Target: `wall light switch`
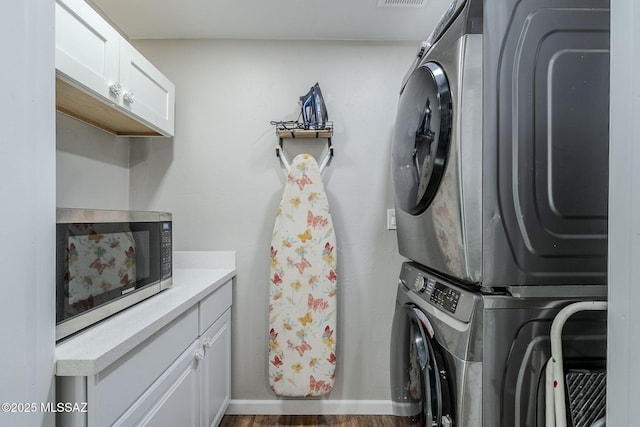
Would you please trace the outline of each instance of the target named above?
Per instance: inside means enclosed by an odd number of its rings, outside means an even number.
[[[395,230],[396,228],[396,220],[395,209],[387,209],[387,229],[390,230]]]

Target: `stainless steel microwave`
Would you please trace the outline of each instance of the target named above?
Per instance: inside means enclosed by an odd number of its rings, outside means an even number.
[[[98,210],[57,208],[56,232],[56,340],[60,340],[167,288],[172,285],[172,214],[162,212]]]

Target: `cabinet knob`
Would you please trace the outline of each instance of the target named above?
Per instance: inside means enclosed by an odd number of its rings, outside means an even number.
[[[199,349],[195,351],[194,355],[195,359],[199,361],[203,360],[203,359],[205,355],[204,350],[200,349]]]
[[[133,104],[135,100],[134,94],[131,92],[126,92],[123,97],[124,101],[129,104]]]
[[[211,348],[211,345],[212,347],[214,340],[212,339],[208,339],[210,340],[206,340],[203,345],[204,345],[204,348],[207,349]]]
[[[111,93],[117,97],[119,97],[122,93],[122,87],[120,83],[119,82],[115,82],[117,83],[112,84],[109,89]]]

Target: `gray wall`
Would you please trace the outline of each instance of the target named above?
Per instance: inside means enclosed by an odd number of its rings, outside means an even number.
[[[130,145],[129,138],[116,137],[58,112],[56,118],[56,165],[57,181],[56,202],[58,207],[129,210],[129,153]]]
[[[640,46],[640,9],[636,0],[612,0],[611,31],[611,77],[610,128],[610,192],[609,215],[609,331],[607,409],[607,426],[638,426],[637,406],[640,401],[640,366],[637,361],[640,354],[640,335],[637,328],[640,323],[640,248],[640,150]]]
[[[55,256],[55,212],[54,67],[54,2],[47,0],[3,1],[0,23],[0,52],[4,58],[0,73],[0,79],[3,83],[3,100],[0,104],[0,121],[2,128],[0,139],[0,193],[1,197],[0,256],[2,303],[0,318],[2,345],[0,353],[0,400],[4,408],[0,414],[0,426],[38,426],[54,425],[53,414],[40,413],[40,402],[54,402],[53,376],[54,372],[55,318],[55,289],[53,285]],[[3,403],[36,403],[36,412],[6,413]]]
[[[138,41],[135,45],[175,83],[177,90],[176,136],[171,140],[132,140],[131,165],[131,206],[142,209],[166,209],[174,213],[175,250],[237,250],[238,276],[234,293],[232,398],[253,400],[274,399],[267,382],[267,317],[270,237],[285,178],[273,151],[278,139],[269,121],[296,118],[299,108],[296,100],[316,81],[320,82],[330,117],[335,122],[335,158],[324,177],[337,237],[339,292],[337,340],[339,358],[336,385],[330,399],[373,400],[389,398],[388,347],[400,259],[397,253],[395,233],[385,230],[386,208],[393,206],[389,178],[389,143],[400,81],[415,51],[415,44],[378,44],[345,42],[209,41]]]

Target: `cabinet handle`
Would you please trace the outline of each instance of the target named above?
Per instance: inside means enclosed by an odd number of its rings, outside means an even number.
[[[120,83],[119,82],[115,82],[117,83],[112,84],[109,89],[111,93],[117,97],[119,97],[122,93],[122,87]]]
[[[206,341],[205,340],[204,345],[203,343],[205,349],[210,349],[213,344],[214,340],[212,339],[210,339]]]
[[[124,101],[128,103],[129,104],[133,104],[135,100],[134,94],[131,92],[126,92],[123,97]]]
[[[199,349],[195,351],[194,355],[195,359],[199,361],[203,360],[203,359],[205,355],[204,350],[200,349]]]

